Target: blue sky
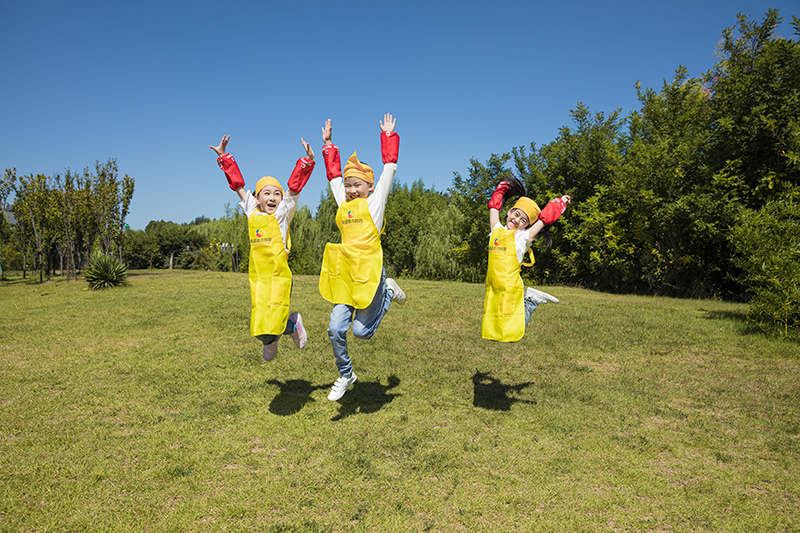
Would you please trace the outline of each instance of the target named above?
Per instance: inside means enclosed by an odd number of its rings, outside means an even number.
[[[321,158],[321,127],[326,118],[333,119],[333,139],[346,159],[355,149],[366,163],[380,166],[379,121],[387,111],[395,115],[401,144],[397,182],[409,184],[418,179],[439,191],[449,188],[455,171],[467,175],[470,157],[482,161],[517,146],[549,143],[563,125],[572,125],[568,113],[581,101],[594,113],[638,109],[634,83],[658,89],[683,64],[697,77],[715,63],[714,51],[723,29],[734,25],[739,10],[760,21],[771,6],[785,18],[779,33],[791,38],[790,16],[800,16],[799,1],[705,0],[662,2],[531,1],[283,2],[47,2],[2,2],[0,6],[0,95],[4,103],[0,131],[0,165],[21,174],[78,171],[116,157],[121,175],[130,174],[137,182],[128,223],[142,230],[150,220],[190,221],[202,215],[212,218],[223,216],[226,202],[235,205],[236,195],[230,191],[209,147],[230,133],[229,150],[235,155],[249,186],[268,173],[285,183],[297,158],[303,154],[300,136],[312,144],[320,162],[300,200],[314,210],[327,183]]]

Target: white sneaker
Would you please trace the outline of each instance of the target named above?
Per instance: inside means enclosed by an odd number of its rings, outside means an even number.
[[[289,335],[293,339],[295,346],[299,349],[304,348],[307,342],[307,333],[304,328],[302,318],[299,313],[293,313],[289,315],[289,320],[295,323],[296,327],[295,332]]]
[[[268,362],[274,359],[277,353],[278,341],[276,340],[275,342],[263,346],[263,350],[262,355],[264,360]]]
[[[330,401],[337,401],[344,395],[346,391],[352,384],[356,382],[357,378],[356,374],[353,372],[350,378],[339,377],[334,384],[327,398]]]
[[[550,302],[555,303],[559,303],[559,300],[551,295],[542,291],[537,290],[532,287],[528,287],[525,292],[526,296],[531,298],[539,305],[544,304]]]
[[[406,296],[395,280],[391,278],[386,278],[386,287],[392,291],[392,301],[403,305],[406,301]]]

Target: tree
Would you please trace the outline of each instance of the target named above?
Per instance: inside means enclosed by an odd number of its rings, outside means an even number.
[[[38,268],[40,275],[40,282],[44,281],[45,273],[50,280],[49,260],[51,247],[54,241],[57,229],[57,218],[54,213],[56,206],[53,199],[51,180],[42,174],[36,175],[19,176],[19,184],[15,188],[15,200],[12,210],[19,224],[23,226],[22,234],[30,240],[34,253],[34,268]]]
[[[712,172],[707,162],[711,123],[708,98],[699,79],[688,79],[685,67],[679,67],[671,84],[665,81],[660,92],[636,86],[641,108],[628,116],[628,136],[618,143],[622,157],[606,184],[596,185],[594,194],[585,203],[577,202],[573,212],[565,224],[571,245],[570,256],[564,260],[572,275],[599,289],[689,296],[725,293],[731,290],[729,280],[721,273],[731,269],[725,236],[730,220],[725,214],[735,210],[727,199],[711,192]]]
[[[205,239],[192,226],[186,225],[180,225],[173,222],[157,221],[151,221],[147,226],[145,231],[153,240],[158,248],[162,264],[170,269],[174,267],[176,258],[185,252],[202,247],[206,244]]]
[[[626,121],[620,117],[621,110],[617,109],[607,116],[602,112],[591,114],[587,106],[579,102],[576,108],[569,112],[575,129],[564,126],[559,130],[559,134],[554,141],[543,146],[539,151],[544,184],[550,188],[549,193],[570,194],[576,202],[580,202],[592,195],[596,186],[609,185],[613,183],[618,168],[622,161],[624,144],[624,128]],[[534,199],[545,200],[536,196],[546,191],[533,190]]]
[[[316,261],[315,236],[318,232],[317,222],[313,217],[310,210],[307,206],[303,205],[297,208],[289,227],[289,235],[291,247],[288,257],[289,267],[294,274],[318,274],[320,269],[319,263]]]
[[[445,198],[441,193],[425,188],[422,180],[416,180],[410,188],[395,181],[389,194],[386,208],[382,239],[382,245],[384,257],[384,264],[387,269],[388,275],[411,275],[415,269],[415,254],[420,233],[431,223],[430,218],[433,211],[445,207]]]
[[[478,273],[472,271],[466,263],[463,258],[467,249],[463,236],[466,218],[453,203],[447,206],[435,208],[428,214],[424,226],[420,229],[414,254],[415,263],[414,268],[414,274],[426,279],[443,280],[462,280],[466,278],[474,278]]]
[[[77,242],[80,229],[80,221],[81,187],[80,176],[67,170],[63,178],[57,174],[55,178],[56,184],[61,191],[57,208],[61,218],[61,234],[63,238],[60,244],[62,260],[66,257],[66,263],[67,267],[66,274],[68,280],[71,274],[77,281],[77,269],[76,256],[78,252]]]
[[[719,183],[725,185],[728,194],[736,196],[750,209],[759,209],[768,202],[779,197],[794,186],[800,185],[800,42],[775,36],[777,26],[781,20],[777,10],[769,9],[760,25],[739,13],[737,25],[724,30],[719,47],[720,60],[706,76],[711,98],[714,123],[711,132],[713,136],[711,155]],[[800,36],[800,20],[793,16],[794,35]]]
[[[149,234],[141,230],[132,230],[128,229],[122,235],[124,252],[123,262],[128,268],[135,269],[141,269],[154,268],[154,261],[159,255],[159,249],[155,239],[154,233]]]
[[[0,247],[8,243],[12,235],[12,230],[10,221],[6,220],[6,207],[9,196],[14,189],[16,181],[16,168],[12,169],[6,169],[2,178],[0,178],[0,209],[2,209],[2,215],[0,215]],[[3,263],[3,253],[0,253],[0,275],[4,276]]]
[[[102,165],[96,161],[94,175],[89,174],[88,169],[83,174],[88,177],[86,184],[89,192],[88,205],[93,217],[104,253],[117,253],[122,260],[121,236],[129,210],[129,206],[133,196],[135,180],[126,174],[121,181],[118,177],[118,168],[116,160],[112,158]]]

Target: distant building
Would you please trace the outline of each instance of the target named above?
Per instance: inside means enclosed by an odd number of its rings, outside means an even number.
[[[11,205],[7,202],[3,207],[3,216],[9,223],[13,225],[17,222],[15,218],[11,209]]]

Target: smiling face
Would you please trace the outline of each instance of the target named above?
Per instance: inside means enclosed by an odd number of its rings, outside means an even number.
[[[530,226],[530,222],[526,214],[520,208],[511,208],[507,215],[507,222],[506,227],[510,230],[515,231],[528,228]]]
[[[373,190],[373,185],[357,177],[351,176],[344,178],[344,184],[346,196],[346,201],[350,201],[357,198],[362,198],[366,199]]]
[[[256,196],[256,200],[259,208],[261,211],[270,215],[274,214],[278,206],[282,200],[283,195],[278,187],[271,185],[265,185]]]

